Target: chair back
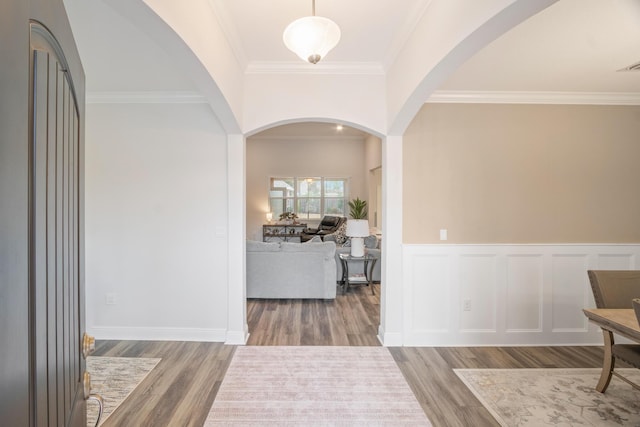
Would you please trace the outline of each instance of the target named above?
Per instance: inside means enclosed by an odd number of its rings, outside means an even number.
[[[597,308],[607,308],[611,309],[622,308],[632,308],[632,300],[635,298],[640,298],[640,271],[634,270],[589,270],[588,275]]]

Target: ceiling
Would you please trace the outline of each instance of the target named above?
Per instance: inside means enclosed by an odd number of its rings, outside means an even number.
[[[640,72],[616,71],[640,60],[640,0],[561,0],[503,35],[466,62],[438,88],[438,92],[550,92],[634,94],[640,98]],[[317,65],[306,64],[286,48],[282,41],[282,32],[288,23],[311,12],[311,0],[208,0],[240,64],[248,72],[259,72],[263,69],[273,72],[304,68],[308,71],[326,72],[347,69],[384,74],[390,67],[422,16],[429,13],[429,6],[432,2],[449,0],[316,0],[316,14],[333,20],[341,27],[342,37],[338,45]],[[64,0],[87,74],[87,92],[169,91],[193,91],[195,87],[159,43],[143,31],[128,17],[113,10],[110,5],[113,0]],[[334,133],[335,127],[326,128],[326,133]]]
[[[640,94],[640,71],[617,71],[640,61],[640,0],[560,0],[555,4],[516,27],[490,44],[465,63],[437,90],[441,93],[470,92],[516,92],[520,94],[529,92],[600,94]],[[367,0],[316,0],[316,14],[331,18],[341,27],[342,37],[337,47],[319,64],[332,69],[357,66],[384,71],[388,69],[421,16],[428,11],[430,0],[371,1]],[[248,69],[258,69],[262,66],[286,69],[293,66],[313,68],[318,66],[306,64],[285,48],[281,40],[283,30],[290,21],[310,13],[311,0],[274,0],[267,2],[251,0],[210,0],[213,8],[225,18],[225,31],[239,57]],[[335,134],[335,124],[326,124],[325,134]],[[272,130],[285,133],[286,126]],[[299,126],[289,130],[307,131]]]
[[[640,61],[640,0],[562,0],[524,22],[499,38],[478,53],[457,70],[440,89],[463,91],[498,91],[618,93],[640,93],[640,72],[622,72],[616,71]]]
[[[609,92],[640,92],[640,72],[619,72],[615,71],[640,61],[640,0],[560,0],[555,4],[513,29],[480,52],[463,66],[440,88],[447,90]],[[341,27],[342,37],[340,42],[319,65],[332,68],[366,66],[383,71],[388,69],[423,14],[427,13],[431,0],[396,0],[392,1],[350,0],[316,0],[316,14],[332,19]],[[209,0],[221,18],[221,22],[238,58],[249,68],[301,66],[323,68],[303,63],[282,44],[282,33],[287,24],[300,17],[311,14],[311,0]]]
[[[640,92],[640,72],[617,72],[617,70],[640,61],[640,0],[560,0],[555,4],[506,33],[473,57],[443,84],[439,89],[450,91],[563,91],[600,92]],[[208,0],[237,58],[247,71],[259,72],[265,66],[270,72],[300,68],[321,72],[345,68],[383,73],[391,66],[421,17],[429,12],[430,2],[448,0],[316,0],[316,14],[331,18],[341,27],[342,37],[338,45],[317,65],[306,64],[286,48],[282,41],[282,32],[288,23],[311,12],[311,0]],[[122,16],[110,7],[111,0],[64,0],[87,74],[87,91],[174,90],[189,90],[194,88],[184,77],[175,61],[163,52],[162,46],[142,31],[126,16]],[[111,64],[126,64],[116,68]]]
[[[428,6],[431,0],[385,0],[381,1],[361,0],[316,0],[316,15],[326,17],[336,22],[341,29],[341,40],[337,47],[331,51],[321,63],[328,64],[345,63],[387,68],[393,61]],[[312,0],[271,0],[267,1],[245,0],[208,0],[220,18],[220,22],[240,61],[249,67],[264,64],[296,65],[303,64],[296,55],[285,47],[282,41],[282,34],[287,25],[296,19],[311,15]]]

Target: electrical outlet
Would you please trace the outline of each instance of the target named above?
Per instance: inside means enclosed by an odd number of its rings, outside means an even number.
[[[471,300],[467,299],[463,301],[463,311],[471,311]]]
[[[117,294],[115,293],[107,293],[105,297],[106,303],[108,305],[115,305],[117,302]]]

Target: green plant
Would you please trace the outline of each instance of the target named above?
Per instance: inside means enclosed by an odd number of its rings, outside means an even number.
[[[280,220],[294,220],[298,219],[298,217],[296,213],[292,212],[283,212],[279,217]]]
[[[368,214],[367,201],[357,198],[348,202],[350,209],[350,216],[354,219],[366,219]]]

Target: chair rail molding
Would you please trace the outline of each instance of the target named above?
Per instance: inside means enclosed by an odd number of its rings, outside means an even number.
[[[588,269],[601,269],[631,270],[639,268],[640,244],[405,244],[403,250],[403,346],[455,346],[602,345],[602,337],[598,328],[588,322],[581,310],[595,306],[587,274]]]

